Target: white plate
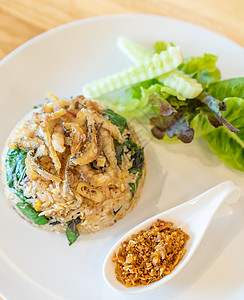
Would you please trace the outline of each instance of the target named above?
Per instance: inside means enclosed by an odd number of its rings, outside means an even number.
[[[213,155],[204,141],[197,141],[189,145],[173,144],[164,145],[150,140],[146,147],[148,172],[143,194],[137,208],[114,226],[96,234],[82,237],[73,245],[69,247],[65,236],[45,232],[26,223],[7,204],[1,186],[0,217],[0,294],[10,300],[21,299],[49,300],[54,299],[114,299],[163,299],[216,299],[244,299],[244,262],[243,258],[244,240],[244,208],[243,193],[241,200],[233,207],[229,214],[214,220],[194,257],[184,271],[163,287],[144,295],[136,296],[121,295],[109,289],[103,281],[101,269],[104,257],[109,249],[119,237],[138,223],[153,215],[190,199],[222,181],[231,179],[243,187],[244,179],[243,174],[226,166]],[[131,64],[116,47],[116,39],[118,35],[123,35],[149,46],[156,40],[172,41],[181,46],[185,55],[200,55],[206,52],[220,55],[219,64],[224,78],[242,76],[244,68],[244,49],[226,38],[198,26],[181,21],[164,17],[145,15],[114,15],[83,20],[62,26],[41,35],[28,42],[3,59],[0,66],[1,116],[1,149],[13,125],[30,110],[32,106],[41,102],[45,93],[51,91],[61,97],[74,96],[81,93],[81,88],[83,84],[99,77],[124,68]],[[161,194],[164,200],[158,201]]]

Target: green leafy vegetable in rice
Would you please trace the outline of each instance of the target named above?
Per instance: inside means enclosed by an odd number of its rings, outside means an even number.
[[[28,201],[28,200],[24,195],[24,182],[23,182],[26,177],[26,171],[25,160],[28,153],[18,148],[8,151],[6,161],[6,170],[7,184],[8,186],[21,201],[16,204],[17,207],[27,218],[32,220],[35,224],[39,225],[43,225],[48,223],[48,219],[44,216],[39,216],[39,214]]]
[[[97,102],[92,101],[81,96],[67,100],[60,99],[49,92],[47,96],[48,101],[34,109],[13,131],[8,140],[5,161],[5,169],[7,189],[7,195],[20,214],[34,224],[48,230],[66,233],[69,245],[73,244],[81,234],[95,232],[103,228],[114,224],[135,206],[139,197],[143,184],[145,172],[144,161],[144,151],[134,131],[129,127],[126,119],[110,109],[103,107]]]

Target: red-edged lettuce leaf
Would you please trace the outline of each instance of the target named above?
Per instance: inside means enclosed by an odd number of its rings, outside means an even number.
[[[150,119],[150,123],[153,127],[152,129],[152,133],[155,137],[159,139],[163,139],[166,134],[170,138],[176,137],[184,143],[189,143],[193,140],[194,136],[194,129],[189,126],[187,118],[187,114],[181,112],[179,113],[174,113],[168,116],[163,116],[161,115],[157,117],[153,117]]]
[[[244,117],[243,119],[244,111],[244,99],[238,98],[232,97],[234,98],[226,98],[225,102],[227,106],[227,110],[223,112],[223,117],[229,121],[235,126],[239,128],[239,133],[234,133],[228,130],[222,126],[215,129],[211,131],[207,131],[208,133],[203,136],[208,142],[209,146],[216,156],[220,158],[223,162],[236,169],[244,172]],[[203,118],[205,117],[201,115],[202,127],[206,129],[206,119]]]

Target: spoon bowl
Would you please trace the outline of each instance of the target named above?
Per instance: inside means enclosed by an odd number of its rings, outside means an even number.
[[[120,292],[128,294],[133,294],[142,293],[156,288],[171,280],[175,275],[181,271],[194,254],[202,239],[215,213],[224,200],[227,204],[232,204],[238,201],[241,193],[241,189],[236,184],[231,181],[226,181],[210,189],[191,200],[173,208],[158,214],[141,223],[132,229],[119,239],[110,250],[107,255],[104,262],[102,271],[105,282],[113,289]],[[158,219],[173,222],[175,227],[179,227],[190,236],[185,248],[187,251],[183,258],[171,273],[160,280],[146,286],[126,287],[116,279],[115,268],[115,264],[111,261],[115,253],[120,247],[121,243],[129,238],[133,234],[137,233],[141,230],[147,230]]]

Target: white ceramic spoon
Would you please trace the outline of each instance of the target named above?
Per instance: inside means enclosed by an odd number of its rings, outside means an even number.
[[[135,227],[118,240],[106,256],[103,266],[103,276],[107,284],[113,289],[123,293],[134,294],[145,292],[156,288],[162,285],[171,279],[184,268],[184,267],[191,258],[199,245],[217,209],[224,200],[228,204],[232,204],[238,201],[241,193],[241,189],[231,181],[226,181],[210,189],[193,199],[176,207],[161,213],[148,219]],[[187,252],[181,261],[171,274],[164,277],[160,280],[147,286],[132,287],[128,288],[123,285],[116,279],[114,262],[112,262],[112,258],[120,246],[122,242],[129,238],[132,234],[137,233],[141,230],[146,230],[158,219],[166,221],[172,221],[176,227],[180,227],[184,231],[191,237],[186,246]]]

